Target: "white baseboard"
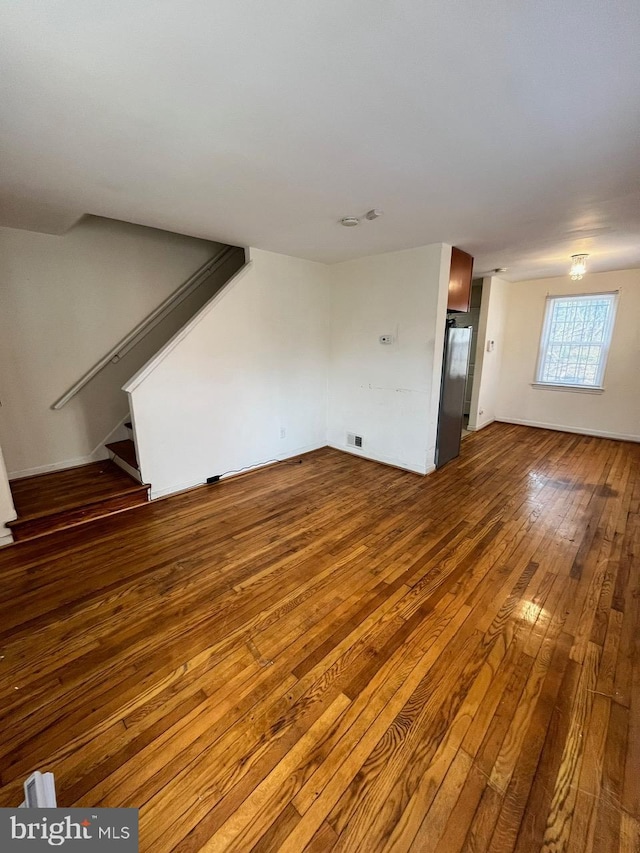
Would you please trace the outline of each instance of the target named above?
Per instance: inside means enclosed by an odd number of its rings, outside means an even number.
[[[538,422],[521,419],[506,418],[500,416],[495,419],[499,422],[520,425],[551,430],[603,438],[623,441],[640,442],[640,435],[623,434],[559,424]]]
[[[128,437],[124,423],[130,418],[127,414],[94,449],[90,454],[40,466],[8,472],[8,479],[14,480],[80,466],[110,458],[104,444]]]
[[[369,452],[365,453],[349,446],[330,443],[328,446],[339,451],[347,453],[371,461],[377,462],[424,476],[435,471],[435,465],[431,466],[415,466],[408,464],[403,460],[399,460],[394,458]]]
[[[152,483],[150,490],[150,500],[155,500],[173,495],[200,486],[205,485],[206,479],[199,478],[195,480],[186,481],[167,487],[160,489],[154,489]],[[272,460],[267,461],[248,466],[240,473],[247,473],[288,459],[326,447],[327,445],[324,443],[303,446],[294,450],[287,451],[287,455],[278,457],[274,456]]]
[[[97,461],[108,458],[108,453],[105,448],[99,455],[96,451],[89,455],[75,458],[22,470],[8,472],[8,478],[11,480],[20,479],[28,477],[52,472],[69,468],[77,467]]]
[[[149,491],[149,500],[152,501],[172,496],[191,489],[204,485],[206,483],[201,479],[194,481],[186,481],[182,483],[173,485],[162,489],[154,489],[152,486]]]
[[[471,432],[478,431],[495,422],[495,417],[490,419],[479,423],[474,426],[468,425],[467,430]]]
[[[0,535],[0,548],[8,545],[13,544],[13,537],[11,533],[7,533],[9,534],[4,534]]]

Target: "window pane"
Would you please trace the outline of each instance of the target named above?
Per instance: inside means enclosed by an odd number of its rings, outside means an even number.
[[[549,298],[543,335],[543,344],[540,355],[538,381],[549,383],[583,386],[596,386],[601,378],[611,331],[611,318],[614,305],[614,295],[598,295],[591,297],[565,297]]]

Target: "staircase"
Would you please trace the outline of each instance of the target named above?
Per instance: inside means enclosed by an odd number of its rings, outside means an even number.
[[[148,500],[149,485],[141,482],[134,442],[129,438],[105,446],[113,458],[81,466],[11,481],[10,485],[18,518],[7,525],[11,530],[16,542],[34,538],[87,523],[145,504]]]
[[[133,435],[133,427],[131,421],[127,421],[124,425],[128,434],[128,439],[113,442],[105,445],[110,454],[115,464],[128,473],[132,478],[141,483],[142,482]]]
[[[105,445],[111,459],[71,468],[10,481],[13,500],[18,517],[6,525],[11,531],[15,542],[31,539],[90,522],[147,503],[150,485],[142,482],[133,435],[132,422],[127,422],[128,437]],[[245,250],[237,246],[225,245],[111,349],[50,406],[55,410],[61,409],[101,372],[124,357],[154,329],[159,329],[168,341],[246,265]],[[140,367],[149,359],[142,350]]]

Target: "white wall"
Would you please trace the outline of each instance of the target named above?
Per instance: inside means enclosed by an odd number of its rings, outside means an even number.
[[[331,267],[331,343],[329,381],[329,417],[328,440],[331,446],[425,474],[433,469],[451,251],[451,246],[437,244],[404,251],[367,257]],[[363,436],[362,451],[346,446],[347,431]],[[395,341],[390,345],[379,344],[379,335],[392,334]]]
[[[207,477],[307,451],[326,445],[327,377],[329,334],[329,268],[321,264],[251,249],[251,265],[240,272],[163,350],[124,387],[129,390],[143,481],[152,483],[152,498],[205,482]]]
[[[5,228],[0,229],[0,439],[10,476],[19,476],[88,461],[106,455],[101,443],[127,412],[127,400],[120,387],[153,353],[151,339],[132,351],[117,365],[111,365],[61,411],[52,411],[49,406],[184,280],[217,251],[217,244],[110,220],[88,217],[62,237]]]
[[[5,526],[7,522],[15,519],[16,515],[1,447],[0,450],[0,546],[7,544],[13,541],[11,531]]]
[[[640,441],[640,269],[589,274],[580,282],[572,282],[568,276],[519,282],[509,285],[505,345],[496,416],[498,420],[604,436]],[[620,293],[617,314],[604,382],[605,391],[600,394],[532,388],[547,294],[558,295],[609,291],[619,289]]]
[[[501,384],[501,378],[506,329],[509,283],[497,277],[483,278],[480,312],[475,359],[475,366],[468,429],[478,430],[494,421],[496,417],[496,410]],[[494,350],[487,351],[488,341],[494,341]]]

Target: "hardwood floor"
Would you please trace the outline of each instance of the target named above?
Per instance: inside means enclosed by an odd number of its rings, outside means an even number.
[[[284,464],[0,551],[0,691],[0,807],[18,804],[22,779],[35,768],[55,771],[60,805],[140,806],[141,851],[440,851],[621,851],[640,851],[640,598],[638,556],[640,544],[640,445],[496,424],[465,439],[460,459],[425,479],[327,449]]]

